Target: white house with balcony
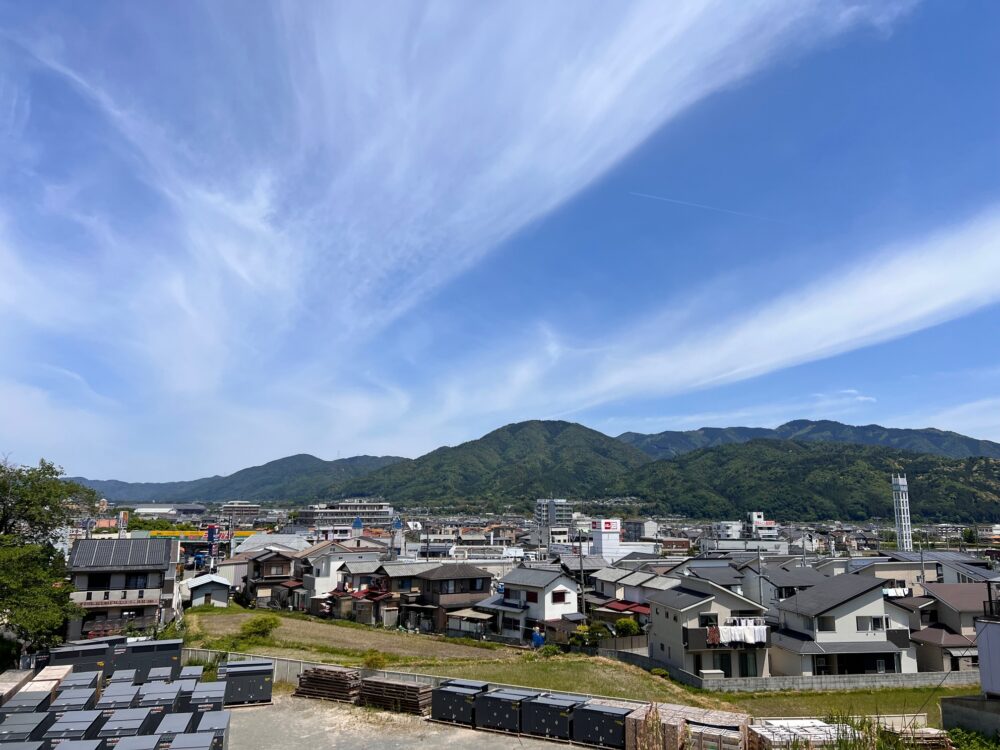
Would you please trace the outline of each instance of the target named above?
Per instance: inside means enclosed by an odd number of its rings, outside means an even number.
[[[544,632],[546,621],[560,621],[564,615],[578,612],[578,584],[561,570],[520,567],[512,570],[500,579],[497,594],[475,605],[475,609],[493,613],[495,617],[494,628],[496,633],[506,638],[528,640],[536,626]]]
[[[70,599],[85,611],[85,617],[69,621],[68,638],[94,637],[121,633],[127,630],[143,630],[161,627],[180,616],[181,600],[179,588],[176,584],[176,568],[179,561],[179,544],[177,540],[158,538],[115,539],[82,539],[75,542],[70,553],[69,572],[74,589]]]
[[[780,627],[772,637],[771,662],[772,675],[813,675],[909,673],[918,671],[915,650],[910,641],[909,612],[887,599],[883,593],[884,580],[868,575],[844,574],[829,578],[777,604]]]
[[[648,652],[651,659],[705,678],[754,677],[769,677],[768,647],[771,637],[771,629],[763,618],[767,608],[715,582],[691,576],[678,576],[681,580],[674,588],[650,593],[647,598],[650,609],[650,628],[648,634]]]

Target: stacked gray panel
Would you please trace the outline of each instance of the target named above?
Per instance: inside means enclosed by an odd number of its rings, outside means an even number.
[[[172,684],[177,686],[179,691],[178,697],[177,710],[188,710],[187,708],[190,704],[191,698],[195,690],[199,683],[194,679],[182,679],[175,680]]]
[[[169,682],[173,680],[174,676],[172,667],[168,666],[154,666],[149,669],[147,676],[147,681],[152,682],[156,681]]]
[[[169,743],[176,735],[186,733],[193,730],[195,723],[196,714],[189,712],[183,712],[163,715],[159,723],[152,732],[160,738],[160,744],[165,745]]]
[[[180,690],[180,685],[176,683],[147,683],[140,687],[138,703],[137,705],[142,708],[150,708],[155,713],[171,713],[178,709]]]
[[[0,707],[0,715],[18,713],[30,713],[43,711],[47,710],[52,700],[52,693],[47,691],[22,691],[17,693],[10,699]]]
[[[156,667],[169,667],[171,671],[171,677],[175,678],[180,673],[181,665],[181,650],[183,643],[180,639],[166,640],[142,641],[113,647],[113,656],[115,669],[135,669],[137,673],[137,682],[141,683],[146,681],[149,670]]]
[[[99,738],[105,739],[109,748],[114,746],[120,738],[148,734],[152,732],[158,721],[158,716],[147,708],[133,708],[115,711],[108,719],[98,734]]]
[[[204,667],[199,665],[192,665],[183,667],[182,668],[177,679],[188,679],[201,680],[203,676]]]
[[[490,686],[489,682],[461,679],[448,679],[441,683],[442,686],[460,687],[461,688],[471,689],[477,692],[486,692]]]
[[[106,716],[110,716],[112,712],[116,710],[132,708],[137,706],[138,700],[139,687],[129,684],[120,683],[107,686],[94,706],[106,714]]]
[[[225,701],[226,687],[225,682],[198,683],[189,699],[187,704],[179,706],[179,710],[199,712],[223,710]]]
[[[542,696],[523,702],[521,712],[521,728],[522,732],[533,735],[567,740],[571,739],[573,715],[576,708],[582,705],[582,701],[548,696]]]
[[[604,747],[625,748],[625,718],[635,709],[589,703],[580,706],[573,712],[572,733],[572,741]]]
[[[139,684],[137,670],[133,668],[116,668],[109,679],[109,684],[123,684],[135,685]]]
[[[159,736],[153,735],[136,736],[122,737],[115,746],[116,750],[156,750],[160,740]]]
[[[44,733],[42,739],[49,742],[53,746],[67,740],[88,740],[96,738],[102,726],[104,718],[99,710],[66,712]]]
[[[38,741],[28,741],[26,742],[18,742],[4,743],[2,746],[4,750],[46,750],[46,743]]]
[[[176,736],[169,746],[170,750],[212,750],[214,739],[213,733],[198,733],[180,734]]]
[[[521,731],[520,715],[521,711],[521,704],[525,701],[538,696],[539,692],[499,689],[489,692],[477,694],[475,698],[475,723],[476,727],[517,733]]]
[[[111,657],[111,647],[108,643],[100,642],[89,642],[70,645],[54,649],[49,652],[49,665],[73,665],[74,672],[99,671],[106,677],[113,670],[113,661]]]
[[[58,743],[58,745],[52,745],[53,749],[58,746],[58,750],[104,750],[104,740],[89,739],[87,740],[65,740]]]
[[[213,750],[227,750],[228,746],[228,737],[230,722],[230,712],[226,711],[214,711],[202,713],[198,721],[197,730],[198,733],[211,733],[214,738],[212,746]]]
[[[103,678],[103,672],[97,671],[86,671],[78,672],[74,666],[74,672],[63,679],[60,684],[59,689],[61,691],[69,689],[88,688],[98,688]]]
[[[48,711],[58,714],[70,711],[94,710],[97,699],[97,690],[92,688],[70,688],[61,691],[48,707]]]
[[[44,712],[32,712],[30,713],[18,713],[3,715],[3,720],[0,724],[0,743],[36,741],[41,740],[44,734],[55,722],[56,718],[55,714]]]
[[[448,685],[442,685],[432,691],[431,718],[435,720],[461,724],[475,726],[475,712],[476,696],[483,692],[475,689]]]
[[[255,662],[234,662],[227,664],[224,671],[226,688],[225,693],[225,705],[237,705],[257,703],[267,703],[271,701],[274,669],[273,663],[265,660]]]

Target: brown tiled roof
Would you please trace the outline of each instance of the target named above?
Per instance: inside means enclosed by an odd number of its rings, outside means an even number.
[[[968,612],[983,613],[983,602],[988,598],[986,586],[981,583],[958,583],[954,584],[934,583],[927,583],[924,588],[927,594],[945,604],[950,608],[959,612]]]

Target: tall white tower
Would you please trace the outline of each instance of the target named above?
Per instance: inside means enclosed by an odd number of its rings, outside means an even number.
[[[892,476],[893,499],[897,540],[897,549],[909,552],[913,550],[912,532],[909,503],[907,479],[905,475],[893,475]]]

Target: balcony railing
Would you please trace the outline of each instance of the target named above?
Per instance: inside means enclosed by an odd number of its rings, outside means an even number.
[[[145,589],[114,589],[71,592],[71,601],[79,606],[86,608],[102,608],[124,606],[159,606],[162,589],[158,588],[147,588]]]
[[[81,629],[85,637],[98,637],[119,634],[128,630],[143,630],[157,626],[157,616],[141,616],[140,617],[107,619],[84,622]]]
[[[763,642],[736,640],[731,639],[726,643],[709,643],[709,627],[683,628],[683,637],[685,648],[689,650],[723,649],[746,648],[769,648],[771,644],[772,628],[766,625],[766,636]]]

